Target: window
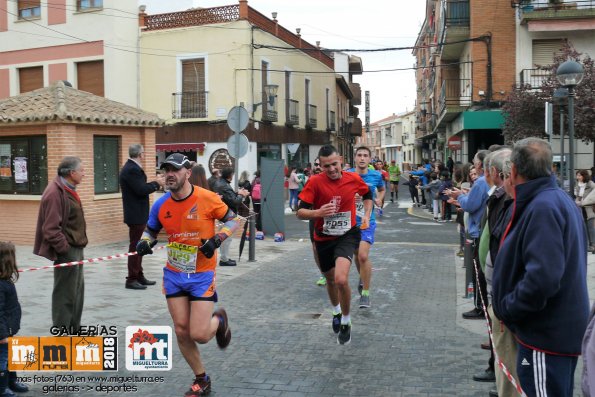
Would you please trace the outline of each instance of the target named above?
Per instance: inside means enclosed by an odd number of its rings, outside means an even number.
[[[180,118],[203,118],[207,117],[207,106],[205,84],[205,58],[199,58],[197,59],[182,60],[182,87],[180,101],[181,111]]]
[[[76,64],[77,68],[77,89],[84,91],[100,96],[104,97],[104,67],[103,60],[97,60],[99,61],[81,62]]]
[[[119,192],[119,137],[107,136],[94,136],[93,148],[94,154],[94,194],[115,193]]]
[[[30,137],[4,137],[0,138],[0,194],[42,194],[48,182],[47,155],[47,143],[46,136],[32,136]]]
[[[103,0],[77,0],[77,9],[78,11],[82,11],[90,9],[98,9],[103,8]]]
[[[23,93],[35,90],[43,87],[43,66],[38,67],[22,68],[18,69],[19,75],[19,83],[20,93]]]
[[[18,18],[21,19],[40,18],[41,12],[40,0],[18,0]]]
[[[552,65],[554,62],[554,58],[561,53],[561,50],[564,45],[565,41],[562,39],[549,39],[547,40],[533,40],[532,45],[532,60],[535,67]]]

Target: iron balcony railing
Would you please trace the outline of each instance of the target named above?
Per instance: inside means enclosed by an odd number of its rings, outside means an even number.
[[[551,11],[574,10],[582,10],[595,9],[595,0],[521,0],[519,7],[523,13],[529,13],[539,11]]]
[[[472,97],[472,79],[443,79],[439,100],[439,110],[441,115],[443,111],[445,111],[447,106],[466,107],[471,105]]]
[[[208,114],[208,91],[199,91],[197,92],[190,92],[172,93],[172,117],[175,119],[200,118],[206,118]]]
[[[290,99],[286,99],[286,125],[291,126],[300,124],[299,123],[299,102],[296,100]]]
[[[261,121],[276,122],[278,121],[277,102],[275,98],[271,99],[267,93],[267,92],[263,91],[261,96],[262,100],[262,114]]]
[[[306,108],[307,113],[306,116],[307,123],[306,126],[308,128],[317,128],[317,106],[315,105],[308,104]]]
[[[519,75],[519,82],[520,87],[524,87],[533,90],[540,89],[544,81],[548,79],[552,72],[548,70],[540,69],[522,69]]]
[[[335,120],[335,112],[333,111],[329,111],[328,114],[327,126],[328,125],[327,131],[335,131],[336,127]]]

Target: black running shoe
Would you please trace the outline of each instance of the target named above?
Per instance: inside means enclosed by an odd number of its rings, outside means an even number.
[[[219,320],[219,325],[216,332],[216,340],[219,348],[224,349],[229,345],[231,338],[231,332],[229,326],[227,315],[225,309],[220,308],[214,311],[213,316],[217,316]]]
[[[211,389],[211,381],[210,376],[206,375],[201,378],[196,377],[190,388],[185,394],[186,397],[204,396],[210,393]]]
[[[350,343],[351,339],[351,324],[341,324],[340,326],[340,330],[337,337],[337,342],[342,345],[345,345]]]
[[[333,332],[336,334],[338,334],[340,330],[342,314],[340,313],[336,314],[333,314],[332,325]]]

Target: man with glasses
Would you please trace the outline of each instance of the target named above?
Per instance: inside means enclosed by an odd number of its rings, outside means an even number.
[[[192,165],[187,157],[179,153],[174,153],[168,157],[160,168],[165,170],[165,185],[169,191],[156,201],[151,209],[146,229],[137,246],[138,255],[151,254],[160,230],[165,229],[168,237],[166,266],[163,270],[163,289],[174,325],[180,351],[195,374],[195,379],[185,396],[201,396],[209,393],[211,389],[211,381],[201,360],[197,344],[205,344],[215,336],[218,345],[222,350],[230,344],[231,336],[226,311],[222,308],[213,311],[217,296],[215,283],[216,263],[215,250],[239,227],[239,218],[221,199],[217,194],[206,189],[192,185],[189,181]],[[219,232],[215,234],[215,220],[219,220],[225,224]]]
[[[142,162],[145,158],[143,145],[138,144],[133,144],[129,146],[129,158],[122,168],[119,177],[122,195],[124,222],[129,228],[129,252],[135,252],[137,244],[145,229],[149,213],[149,195],[162,187],[164,183],[164,179],[162,175],[157,175],[155,180],[147,183],[147,176],[144,171]],[[138,255],[132,255],[128,257],[128,275],[126,279],[125,288],[130,289],[141,290],[146,289],[148,285],[153,285],[157,282],[148,280],[144,275],[142,265],[142,257]]]

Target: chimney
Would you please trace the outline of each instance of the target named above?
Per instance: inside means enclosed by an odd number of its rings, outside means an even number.
[[[246,0],[239,0],[239,19],[242,20],[247,20],[248,18],[248,1]]]
[[[140,5],[139,8],[138,21],[139,19],[139,26],[141,29],[146,27],[146,18],[147,14],[145,13],[146,9],[146,5]]]

